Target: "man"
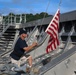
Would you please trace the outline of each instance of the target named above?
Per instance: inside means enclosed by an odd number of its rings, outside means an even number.
[[[23,58],[24,60],[24,57],[26,61],[27,58],[29,65],[30,69],[32,66],[32,57],[29,55],[25,55],[25,58],[23,55],[25,54],[23,53],[30,51],[33,47],[37,46],[37,43],[35,41],[32,45],[28,46],[25,40],[26,36],[27,38],[27,33],[25,29],[20,29],[19,36],[19,37],[15,45],[13,52],[10,54],[12,63],[14,63],[18,65],[19,67],[20,65],[20,61],[19,60]]]

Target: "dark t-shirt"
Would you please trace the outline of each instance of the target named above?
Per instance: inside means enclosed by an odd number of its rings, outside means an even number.
[[[24,49],[23,51],[23,48],[28,46],[26,43],[26,41],[21,39],[22,38],[19,38],[16,43],[14,49],[14,50],[10,55],[13,59],[18,60],[22,57],[25,51]]]

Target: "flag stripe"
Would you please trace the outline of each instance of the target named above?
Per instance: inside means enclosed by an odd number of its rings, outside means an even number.
[[[51,25],[55,30],[59,30],[52,24]]]
[[[52,24],[57,28],[57,31],[58,29],[57,25],[53,22]]]
[[[57,30],[54,30],[56,29],[52,26],[50,27],[48,27],[52,29],[55,34],[57,34]]]
[[[53,21],[56,26],[57,24],[57,30],[58,28],[58,24],[55,20]]]
[[[57,32],[57,30],[53,27],[55,26],[52,26],[48,28],[52,28],[56,34]]]
[[[59,20],[57,19],[59,18],[55,17],[56,20]]]
[[[54,30],[52,28],[48,28],[51,29],[49,30],[53,32],[53,37],[56,38],[56,34]]]
[[[52,33],[48,31],[47,32],[50,36],[54,38]]]

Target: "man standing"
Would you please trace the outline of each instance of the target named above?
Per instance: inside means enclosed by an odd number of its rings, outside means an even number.
[[[26,52],[30,51],[33,47],[37,46],[37,44],[35,41],[32,45],[28,46],[25,40],[26,36],[27,38],[27,33],[25,29],[20,29],[19,36],[19,37],[15,45],[13,52],[10,54],[12,63],[14,63],[18,65],[19,67],[20,65],[20,61],[18,61],[22,58],[25,58],[25,61],[27,58],[30,69],[32,66],[32,56],[28,55],[25,55],[25,57],[23,56],[25,52]]]

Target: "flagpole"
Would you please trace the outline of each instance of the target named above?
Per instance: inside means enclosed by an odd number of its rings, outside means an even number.
[[[58,9],[60,9],[60,8],[62,1],[63,0],[60,0]],[[60,38],[58,34],[59,42],[61,44]],[[60,47],[59,45],[57,48],[57,52],[60,48]],[[59,20],[60,20],[60,19],[59,18]]]

